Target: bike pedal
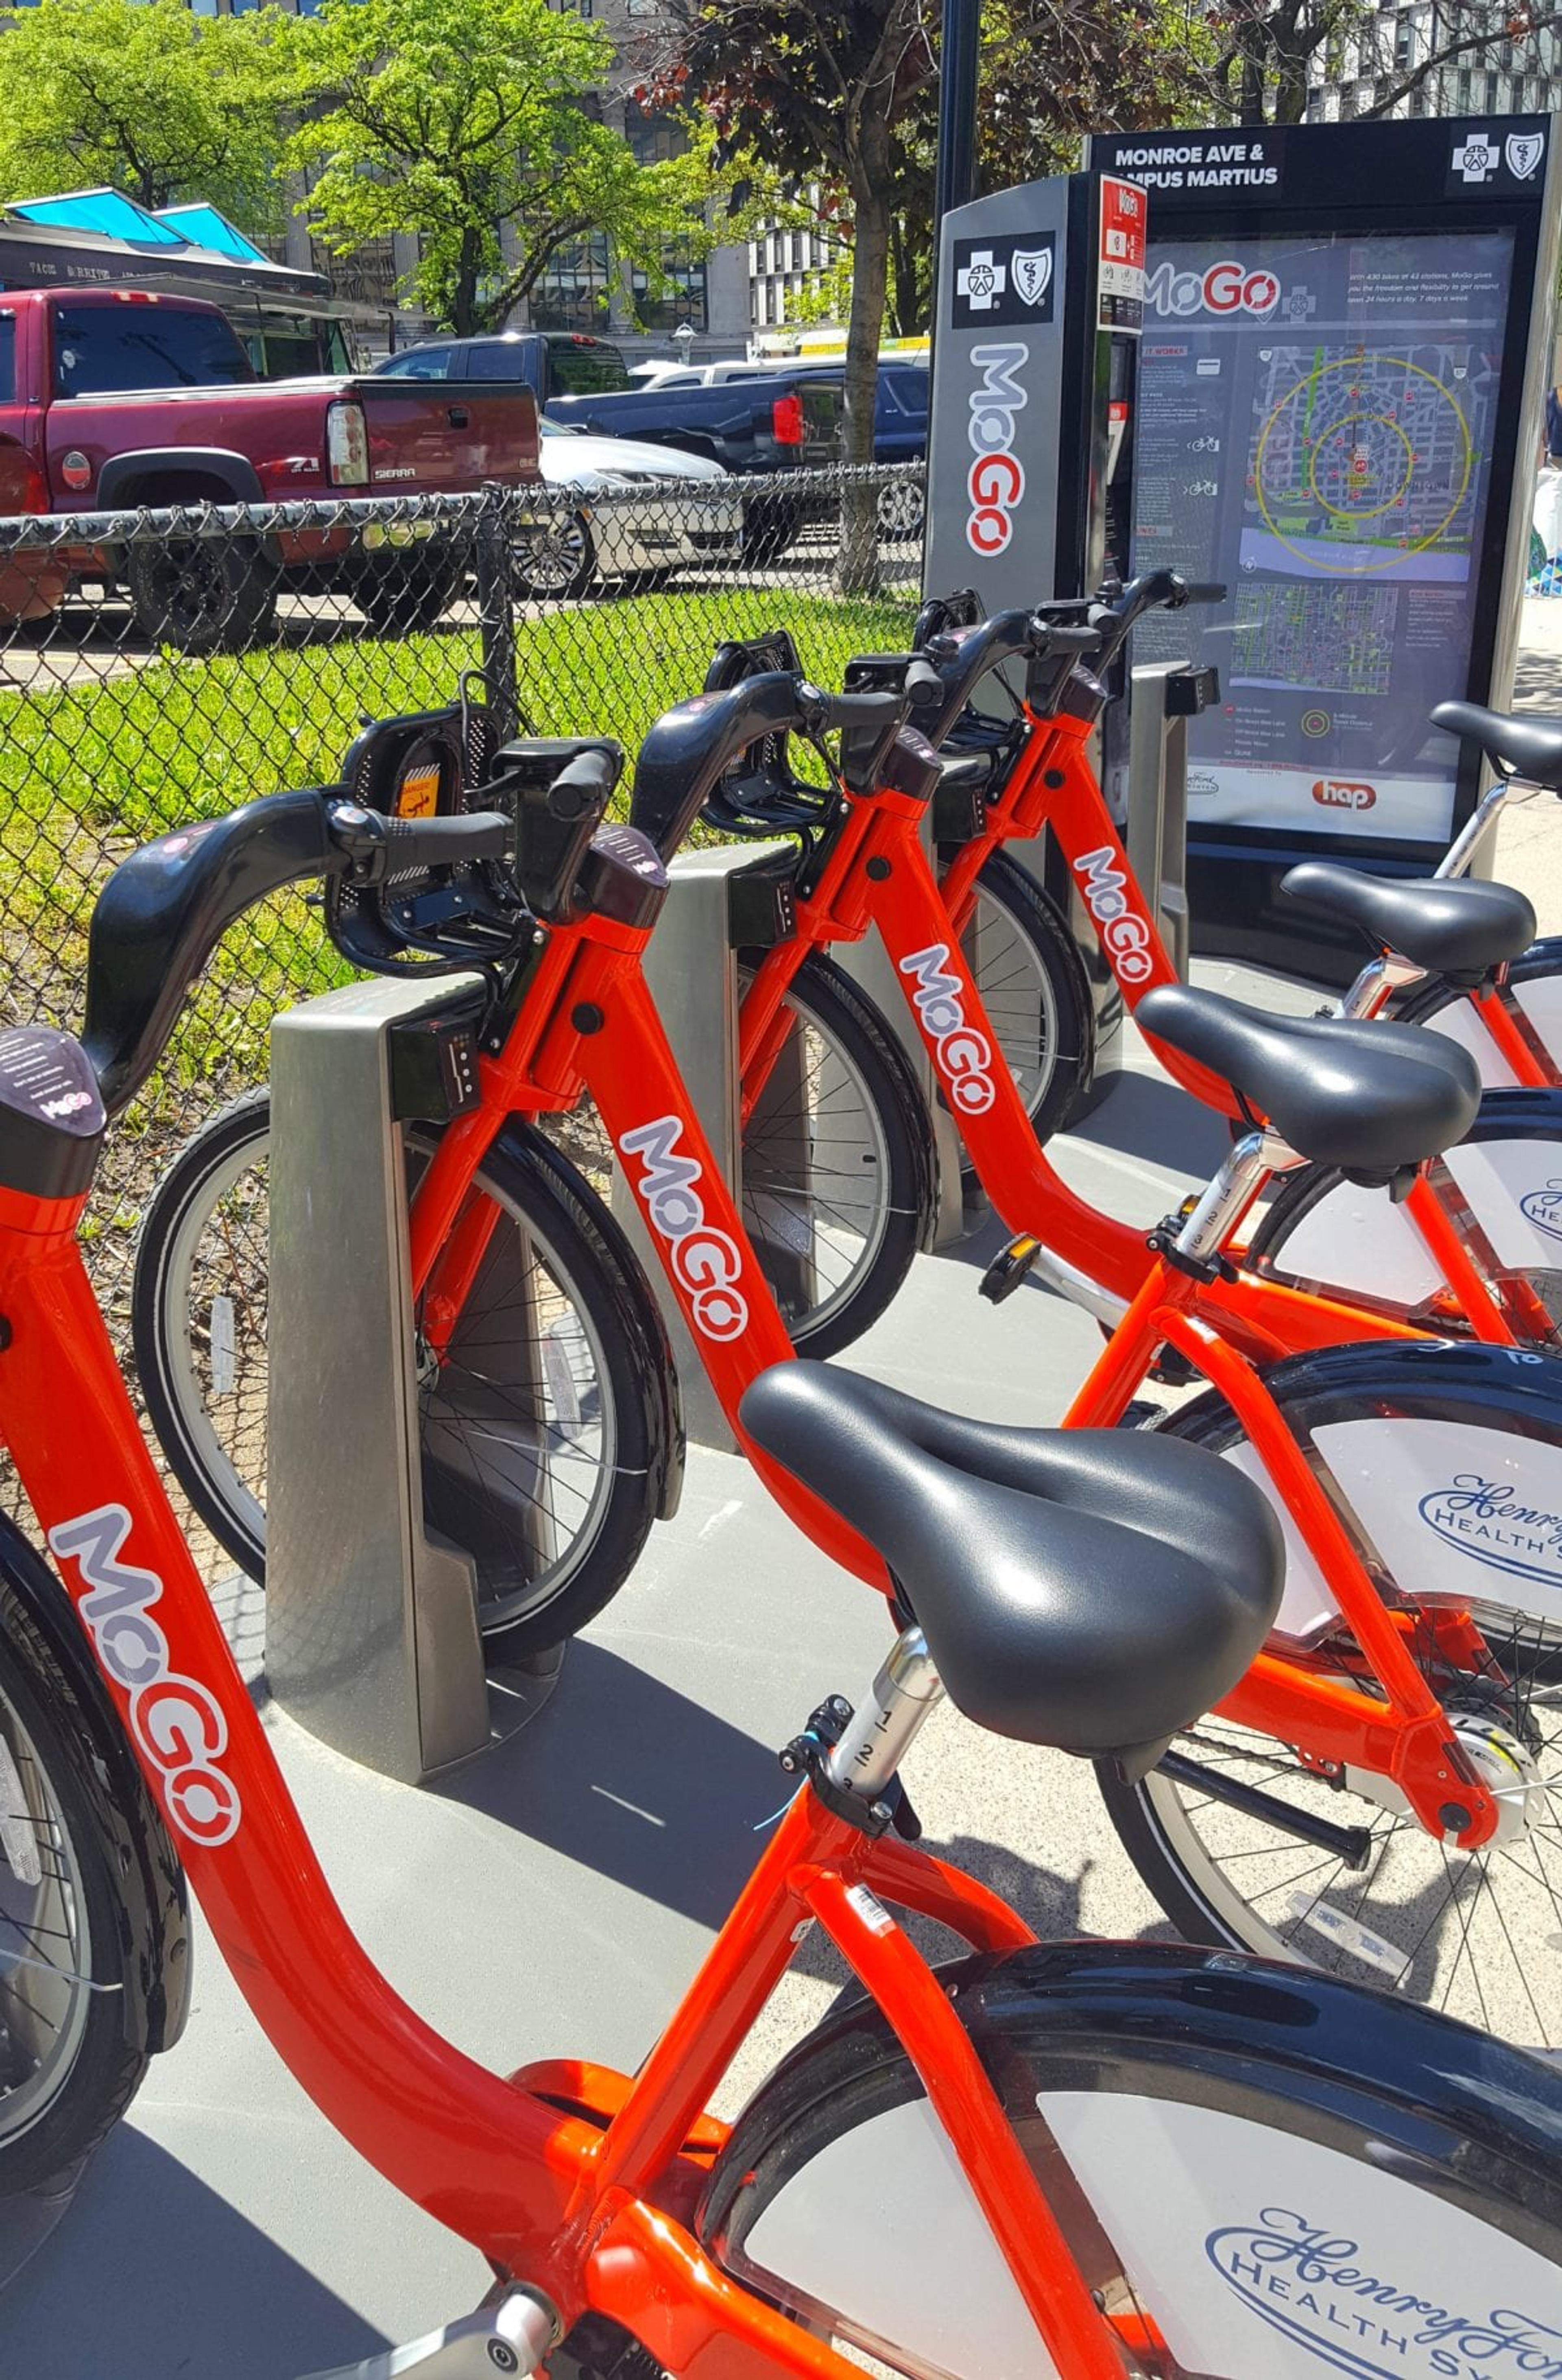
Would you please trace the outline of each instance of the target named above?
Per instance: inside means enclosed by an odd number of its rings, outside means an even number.
[[[516,2287],[485,2303],[478,2311],[405,2347],[389,2349],[362,2362],[310,2375],[309,2380],[495,2380],[495,2375],[514,2375],[515,2380],[534,2372],[559,2338],[559,2323],[553,2309],[537,2294]]]
[[[1022,1235],[1010,1243],[989,1264],[979,1283],[980,1295],[994,1305],[999,1305],[1023,1284],[1040,1251],[1041,1243],[1034,1237]]]

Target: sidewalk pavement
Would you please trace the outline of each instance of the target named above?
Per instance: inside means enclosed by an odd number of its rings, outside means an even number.
[[[1500,820],[1490,873],[1525,892],[1534,905],[1541,934],[1562,934],[1562,801],[1541,794],[1509,806]],[[1562,599],[1531,597],[1525,601],[1515,688],[1516,708],[1551,712],[1562,719]]]

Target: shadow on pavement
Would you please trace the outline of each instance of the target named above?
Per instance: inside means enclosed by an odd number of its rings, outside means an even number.
[[[1562,712],[1562,650],[1532,645],[1520,649],[1516,668],[1514,698],[1516,707]]]
[[[304,2267],[144,2133],[121,2124],[87,2169],[73,2207],[0,2300],[0,2367],[10,2380],[44,2380],[66,2368],[117,2380],[274,2380],[360,2360],[384,2347],[385,2339]],[[83,2269],[84,2254],[113,2241],[113,2269]]]

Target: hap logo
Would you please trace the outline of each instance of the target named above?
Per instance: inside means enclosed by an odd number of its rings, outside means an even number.
[[[1273,313],[1280,298],[1278,276],[1265,269],[1251,269],[1229,258],[1210,265],[1203,273],[1178,271],[1169,261],[1163,261],[1149,276],[1145,295],[1150,308],[1161,317],[1186,317],[1201,312],[1227,318],[1243,312],[1259,318]]]
[[[1124,880],[1109,847],[1102,847],[1074,863],[1082,892],[1101,931],[1101,940],[1116,974],[1124,983],[1138,984],[1147,979],[1153,969],[1149,931],[1144,920],[1129,906]]]
[[[1028,346],[1020,341],[975,348],[971,360],[983,370],[983,380],[971,395],[968,436],[975,456],[968,474],[969,515],[966,525],[966,540],[977,554],[989,558],[1004,550],[1012,533],[1011,514],[1024,493],[1025,477],[1021,460],[1013,453],[1017,414],[1027,403],[1027,393],[1016,376],[1030,356]]]
[[[1314,783],[1312,789],[1312,799],[1322,806],[1355,811],[1364,811],[1375,807],[1377,796],[1375,789],[1367,783],[1322,779]]]
[[[993,1053],[986,1038],[969,1026],[964,1014],[960,980],[947,970],[950,953],[948,944],[932,945],[901,962],[899,969],[914,980],[913,999],[925,1033],[934,1044],[936,1062],[956,1108],[968,1116],[984,1113],[992,1108],[997,1094],[990,1072]]]
[[[1217,2228],[1205,2238],[1205,2258],[1234,2295],[1272,2327],[1333,2369],[1363,2380],[1476,2379],[1496,2371],[1550,2380],[1562,2372],[1562,2329],[1518,2306],[1466,2313],[1447,2301],[1425,2294],[1426,2276],[1410,2284],[1396,2276],[1398,2256],[1309,2222],[1301,2213],[1269,2206],[1252,2223]]]
[[[618,1143],[622,1154],[643,1158],[643,1170],[633,1184],[654,1231],[667,1243],[673,1278],[687,1295],[696,1326],[706,1338],[722,1343],[737,1338],[747,1328],[749,1310],[739,1287],[743,1259],[729,1234],[707,1223],[703,1203],[695,1186],[704,1171],[699,1162],[678,1151],[684,1126],[671,1113],[631,1131]]]
[[[103,1670],[128,1698],[128,1722],[137,1742],[161,1780],[163,1801],[172,1824],[190,1840],[207,1849],[216,1849],[236,1834],[243,1814],[238,1790],[221,1764],[228,1743],[227,1723],[221,1706],[206,1687],[173,1669],[166,1635],[151,1612],[164,1590],[158,1574],[120,1562],[119,1557],[133,1524],[127,1509],[116,1504],[101,1507],[49,1531],[48,1543],[58,1560],[75,1559],[84,1589],[77,1603]]]
[[[1417,1509],[1423,1521],[1444,1540],[1476,1561],[1506,1572],[1562,1589],[1562,1514],[1527,1504],[1517,1485],[1461,1473],[1447,1485],[1420,1499]]]
[[[1536,1229],[1549,1236],[1562,1241],[1562,1182],[1555,1179],[1542,1188],[1528,1193],[1520,1199],[1520,1211]]]

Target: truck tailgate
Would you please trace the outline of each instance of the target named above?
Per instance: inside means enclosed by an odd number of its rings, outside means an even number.
[[[508,485],[539,478],[537,409],[531,390],[524,385],[457,381],[423,382],[392,377],[363,376],[344,391],[363,407],[370,447],[370,492],[394,494],[400,486],[427,492],[470,490],[490,480]]]

